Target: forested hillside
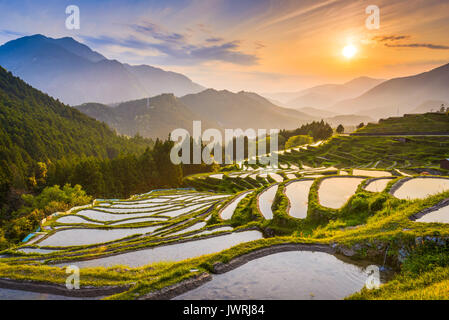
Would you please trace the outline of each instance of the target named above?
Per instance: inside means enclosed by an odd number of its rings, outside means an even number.
[[[93,156],[103,158],[114,158],[121,152],[131,152],[142,151],[150,145],[150,141],[139,138],[131,139],[118,136],[106,125],[99,122],[33,88],[0,67],[0,178],[3,182],[8,181],[16,187],[25,187],[27,183],[27,178],[33,175],[33,166],[38,162],[47,162],[64,157],[83,156]]]

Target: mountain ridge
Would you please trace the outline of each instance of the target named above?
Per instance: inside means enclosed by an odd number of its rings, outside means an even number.
[[[449,83],[449,63],[425,72],[409,76],[390,79],[376,86],[358,97],[338,102],[330,110],[341,113],[345,113],[349,112],[378,118],[397,115],[397,113],[404,114],[411,112],[418,105],[428,100],[438,100],[449,101],[449,91],[446,84]]]
[[[144,65],[134,66],[105,58],[104,56],[72,38],[67,37],[55,39],[38,34],[12,40],[0,46],[0,65],[12,72],[34,87],[66,103],[74,105],[89,102],[111,103],[143,98],[164,93],[173,93],[178,96],[201,91],[204,88],[183,75]]]

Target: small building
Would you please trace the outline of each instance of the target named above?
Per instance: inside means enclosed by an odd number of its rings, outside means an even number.
[[[449,158],[441,160],[440,164],[440,168],[443,169],[449,170]]]

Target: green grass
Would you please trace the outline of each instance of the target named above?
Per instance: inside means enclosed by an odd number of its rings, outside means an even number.
[[[403,134],[422,133],[444,133],[449,134],[449,114],[445,113],[426,113],[424,114],[412,114],[401,117],[393,117],[386,119],[381,119],[378,124],[371,123],[355,132],[358,134],[395,134],[399,133]]]
[[[449,157],[449,139],[446,137],[409,137],[407,142],[402,142],[392,137],[347,136],[334,136],[329,142],[317,148],[312,148],[306,151],[293,151],[289,154],[279,155],[279,162],[285,162],[302,163],[309,166],[317,167],[321,166],[352,167],[368,167],[378,161],[377,169],[386,169],[393,166],[397,168],[425,166],[438,169],[440,160]]]

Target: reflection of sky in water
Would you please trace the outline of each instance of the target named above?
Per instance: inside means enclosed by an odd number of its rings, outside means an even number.
[[[193,290],[176,297],[175,299],[190,299],[194,300],[201,299],[290,299],[294,300],[305,299],[341,299],[362,289],[368,276],[364,269],[354,265],[343,262],[332,255],[320,252],[293,251],[274,254],[253,260],[235,269],[223,274],[214,275],[212,280]]]

